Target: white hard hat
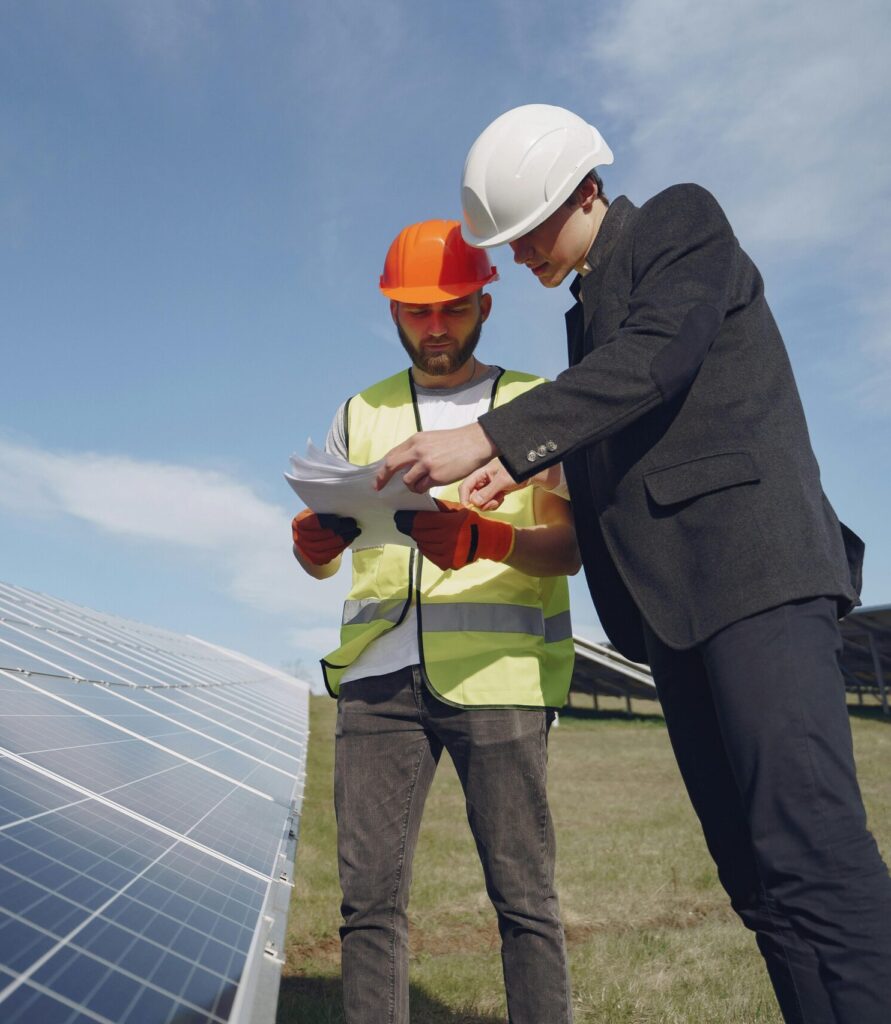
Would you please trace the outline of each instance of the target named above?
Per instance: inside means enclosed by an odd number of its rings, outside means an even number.
[[[511,109],[492,122],[477,139],[468,153],[462,178],[463,238],[477,247],[491,247],[514,240],[537,226],[565,201],[587,173],[597,166],[612,164],[613,154],[597,130],[575,114],[561,107],[542,104],[530,104]]]

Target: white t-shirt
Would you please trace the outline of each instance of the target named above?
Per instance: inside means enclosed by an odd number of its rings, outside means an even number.
[[[438,430],[456,428],[473,423],[490,408],[496,381],[501,372],[499,367],[490,366],[479,378],[459,387],[444,389],[430,389],[415,385],[420,422],[423,430]],[[343,675],[341,683],[364,677],[389,673],[420,662],[417,618],[413,595],[411,605],[402,622],[369,645]],[[325,443],[326,451],[346,458],[345,402],[337,411]],[[431,492],[434,496],[444,488],[433,488]]]

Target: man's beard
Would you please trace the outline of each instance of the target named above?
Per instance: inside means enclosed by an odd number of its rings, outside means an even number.
[[[466,364],[473,354],[481,334],[483,319],[481,315],[468,337],[455,349],[439,352],[424,354],[422,345],[421,351],[416,351],[400,324],[396,324],[399,337],[404,349],[411,359],[414,366],[431,376],[441,376],[453,373]],[[448,336],[448,340],[455,340]]]

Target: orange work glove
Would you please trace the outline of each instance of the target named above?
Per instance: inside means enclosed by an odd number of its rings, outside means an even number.
[[[503,561],[513,550],[515,538],[514,527],[507,522],[486,518],[476,511],[451,502],[436,501],[442,511],[400,511],[395,514],[397,528],[415,540],[421,553],[442,569],[459,569],[480,559]]]
[[[343,552],[348,545],[361,533],[355,519],[334,514],[317,514],[307,508],[292,519],[292,529],[293,543],[308,560],[317,566],[327,564]]]

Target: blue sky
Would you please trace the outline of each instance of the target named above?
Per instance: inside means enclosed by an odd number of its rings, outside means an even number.
[[[290,452],[323,437],[338,402],[405,364],[377,284],[387,245],[402,225],[428,217],[459,217],[459,179],[466,150],[489,120],[521,102],[549,102],[571,107],[600,128],[617,158],[604,175],[607,192],[640,202],[671,183],[694,180],[714,191],[762,273],[795,369],[827,491],[840,515],[867,540],[865,603],[891,602],[889,442],[891,435],[891,141],[886,125],[891,93],[891,12],[885,0],[747,0],[629,0],[594,4],[509,2],[432,4],[392,0],[372,4],[187,0],[4,1],[0,6],[0,338],[4,385],[0,419],[0,579],[207,639],[277,664],[301,662],[314,676],[316,658],[333,646],[347,574],[319,584],[300,573],[290,555],[289,520],[296,510],[282,476]],[[493,253],[501,273],[479,354],[488,361],[554,376],[565,365],[562,317],[569,295],[533,287],[504,248]],[[583,582],[573,583],[576,629],[601,636]]]

